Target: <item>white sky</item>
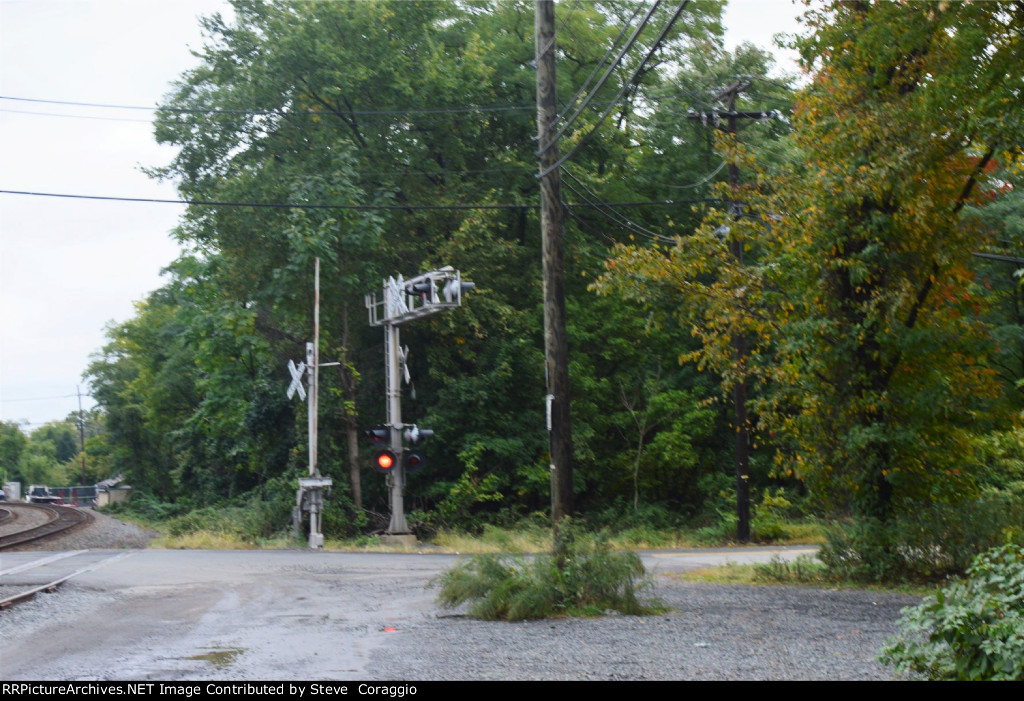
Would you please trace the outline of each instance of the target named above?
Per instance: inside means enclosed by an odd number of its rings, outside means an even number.
[[[29,429],[77,410],[76,384],[88,391],[81,377],[92,354],[103,346],[105,325],[130,319],[136,302],[161,285],[160,270],[177,256],[177,246],[169,235],[183,209],[180,205],[78,200],[0,194],[0,420],[26,421]],[[202,46],[197,17],[231,9],[221,0],[0,0],[0,96],[119,105],[158,105],[177,76],[197,63],[188,48]],[[138,168],[168,163],[173,153],[153,142],[148,111],[98,109],[0,99],[0,190],[175,199],[174,187],[150,180]],[[771,49],[773,34],[796,31],[798,9],[788,0],[732,0],[725,16],[729,49],[744,40]],[[95,404],[87,395],[82,402],[87,409]]]

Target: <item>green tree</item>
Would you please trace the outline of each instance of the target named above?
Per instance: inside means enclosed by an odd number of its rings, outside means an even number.
[[[415,388],[403,388],[404,420],[435,429],[426,471],[411,478],[406,503],[425,512],[464,496],[469,472],[501,500],[477,500],[459,518],[514,516],[546,508],[548,480],[544,418],[536,178],[532,3],[278,2],[236,1],[233,21],[210,16],[198,67],[182,76],[157,115],[156,138],[178,150],[175,159],[152,174],[174,180],[188,200],[271,204],[266,207],[191,205],[176,234],[186,250],[168,271],[168,283],[139,308],[137,318],[110,330],[110,342],[89,372],[109,423],[107,469],[127,471],[134,483],[166,496],[207,500],[252,489],[302,469],[305,408],[285,402],[286,360],[301,357],[311,326],[313,259],[321,258],[321,358],[342,363],[321,375],[321,413],[321,437],[320,468],[335,477],[335,496],[375,514],[387,511],[383,480],[360,482],[357,427],[384,418],[380,331],[362,323],[362,296],[385,276],[452,264],[479,284],[462,309],[402,327]],[[678,198],[678,186],[723,177],[702,127],[683,117],[681,102],[729,73],[767,71],[765,55],[747,49],[731,64],[720,49],[720,3],[693,3],[638,80],[631,80],[643,52],[630,53],[564,138],[570,149],[610,106],[610,118],[571,158],[573,214],[566,232],[571,325],[579,504],[590,511],[635,493],[690,513],[700,506],[699,478],[716,469],[718,445],[705,401],[712,383],[675,363],[694,343],[677,329],[636,339],[650,310],[594,297],[585,289],[607,254],[607,243],[642,230],[664,236],[699,218],[687,204],[630,208],[625,221],[593,202]],[[628,18],[641,16],[647,5],[584,3],[558,7],[560,96],[565,104],[600,64]],[[642,394],[634,408],[651,413],[650,428],[639,435],[622,401],[623,392]],[[670,11],[661,7],[644,39],[649,42]],[[670,471],[653,468],[669,454],[677,456]],[[349,490],[338,478],[348,462]]]
[[[22,455],[26,448],[28,440],[17,422],[3,421],[0,425],[0,468],[3,472],[4,479],[17,479],[20,461]]]
[[[886,526],[897,515],[934,500],[956,500],[972,492],[968,469],[972,435],[998,425],[1004,409],[993,369],[990,330],[979,317],[969,264],[970,252],[981,243],[960,223],[964,207],[976,199],[994,158],[1016,161],[1021,131],[1019,104],[1021,7],[1012,3],[834,3],[806,14],[812,33],[797,43],[813,81],[797,100],[793,144],[801,159],[783,172],[762,173],[741,192],[746,215],[736,222],[725,212],[711,216],[699,232],[666,251],[620,247],[603,282],[642,297],[636,285],[648,282],[679,290],[689,306],[680,312],[704,343],[694,359],[723,374],[727,385],[747,375],[754,378],[762,391],[754,405],[764,439],[776,444],[781,469],[805,479],[820,502]],[[758,163],[749,150],[724,140],[720,148],[733,161],[752,169]],[[728,340],[740,335],[752,340],[748,355],[738,360]],[[739,238],[748,254],[742,266],[729,253],[730,242]]]
[[[55,459],[61,463],[66,463],[77,455],[80,448],[78,434],[73,423],[65,421],[51,421],[34,430],[30,438],[30,442],[43,441],[48,441],[53,444]]]
[[[328,427],[322,456],[331,461],[336,443],[347,442],[350,468],[359,460],[354,445],[358,418],[382,419],[379,333],[355,322],[363,294],[384,275],[452,264],[480,284],[462,311],[403,328],[403,341],[411,346],[416,396],[406,398],[406,420],[428,424],[446,438],[431,445],[431,475],[411,484],[426,508],[444,498],[466,466],[460,456],[485,443],[486,469],[498,475],[507,496],[535,503],[539,475],[544,475],[543,376],[538,353],[540,284],[535,269],[537,241],[534,135],[533,6],[528,3],[305,3],[237,1],[232,24],[215,15],[204,22],[208,38],[198,68],[182,76],[155,124],[157,140],[178,147],[177,158],[154,174],[176,180],[183,195],[198,200],[282,202],[340,206],[339,210],[191,206],[178,236],[217,269],[214,298],[194,304],[205,314],[212,303],[242,305],[263,345],[252,356],[268,379],[274,366],[284,383],[284,346],[309,336],[310,265],[317,254],[324,264],[323,353],[343,361],[340,377],[329,377],[325,411],[343,415],[345,434]],[[600,132],[575,159],[581,172],[612,173],[642,131],[645,94],[655,91],[695,45],[718,32],[719,3],[702,3],[686,15],[642,80],[617,110],[616,127]],[[635,7],[586,4],[562,11],[559,47],[565,99],[594,69]],[[214,416],[196,414],[190,436],[208,427],[210,441],[231,427],[218,417],[241,416],[240,403]],[[631,53],[627,65],[594,98],[613,99],[640,60]],[[214,400],[213,374],[204,372],[196,385],[204,405]],[[229,349],[204,345],[200,358],[230,358]],[[596,244],[583,239],[576,255],[592,257]],[[598,112],[585,110],[578,129],[591,125]],[[493,210],[465,210],[467,204],[500,205]],[[219,402],[245,384],[229,382]],[[342,208],[356,205],[380,205],[377,211]],[[202,338],[221,338],[209,327]],[[378,484],[370,498],[386,496]],[[585,297],[584,284],[573,293]]]

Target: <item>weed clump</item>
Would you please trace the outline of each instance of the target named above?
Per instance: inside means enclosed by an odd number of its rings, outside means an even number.
[[[639,557],[635,552],[617,552],[612,550],[605,535],[585,534],[570,526],[562,528],[560,555],[541,554],[530,558],[511,555],[474,555],[440,576],[438,602],[449,609],[469,602],[468,614],[479,619],[512,621],[559,616],[595,616],[610,611],[631,615],[644,615],[665,610],[661,603],[645,594],[652,584]]]

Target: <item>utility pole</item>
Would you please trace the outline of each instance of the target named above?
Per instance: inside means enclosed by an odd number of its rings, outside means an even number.
[[[749,432],[748,428],[747,399],[748,381],[744,372],[733,388],[735,439],[735,470],[737,497],[736,513],[738,518],[737,537],[742,543],[750,540]],[[725,100],[726,106],[725,114],[717,112],[689,114],[688,119],[698,119],[705,123],[710,120],[715,127],[722,129],[734,139],[737,132],[739,119],[764,119],[768,114],[764,112],[738,112],[735,107],[738,95],[752,84],[748,81],[737,80],[717,95],[714,101]],[[730,163],[728,169],[730,192],[730,213],[734,222],[742,216],[739,198],[739,170],[735,163]],[[737,364],[744,363],[748,353],[747,338],[742,334],[736,334],[730,339]],[[742,265],[744,242],[742,237],[737,233],[730,238],[730,250],[737,262]],[[722,116],[726,117],[724,129],[719,123]]]
[[[553,0],[535,0],[535,45],[541,216],[544,310],[545,367],[551,479],[552,522],[556,533],[560,521],[571,514],[573,506],[572,451],[570,420],[568,353],[564,281],[563,230],[563,215],[560,194],[560,169],[551,167],[558,161],[556,70],[555,65],[555,10]]]
[[[86,479],[86,470],[85,435],[85,422],[84,413],[82,407],[82,395],[80,391],[80,387],[76,385],[76,393],[78,397],[79,421],[79,427],[81,447],[81,485],[85,487]]]

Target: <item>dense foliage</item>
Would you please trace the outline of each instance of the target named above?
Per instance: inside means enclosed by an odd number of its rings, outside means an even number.
[[[732,411],[722,399],[739,381],[748,382],[756,533],[771,539],[795,509],[854,520],[832,539],[837,562],[864,563],[867,578],[893,578],[920,571],[906,556],[958,542],[956,556],[921,566],[931,572],[957,571],[981,546],[1024,535],[1012,519],[1022,500],[1021,442],[1016,424],[1024,366],[1020,286],[1005,258],[971,258],[981,249],[1011,254],[1020,244],[1021,104],[1021,3],[829,3],[806,13],[807,35],[796,41],[809,81],[798,95],[772,73],[770,57],[751,46],[722,50],[719,2],[691,3],[651,61],[634,77],[643,52],[631,51],[563,138],[563,150],[585,141],[563,168],[576,506],[590,523],[643,519],[664,528],[690,523],[720,532],[732,525]],[[403,419],[434,429],[427,469],[407,484],[406,501],[418,529],[513,522],[548,506],[535,141],[532,2],[304,2],[235,0],[233,18],[209,17],[198,67],[182,76],[157,116],[156,138],[178,149],[174,161],[152,173],[175,182],[192,204],[176,232],[184,251],[132,320],[115,327],[87,373],[107,420],[101,464],[162,501],[202,506],[233,498],[273,497],[305,469],[305,407],[286,400],[287,360],[300,358],[312,332],[312,260],[322,259],[322,359],[341,363],[322,375],[320,467],[336,484],[325,519],[329,536],[381,527],[387,511],[384,481],[366,471],[357,429],[384,420],[381,334],[364,323],[362,296],[386,277],[452,264],[478,285],[460,310],[402,326],[413,383],[403,387]],[[558,94],[566,111],[644,3],[559,3]],[[741,84],[736,108],[753,115],[733,138],[717,130],[725,86]],[[981,534],[971,513],[992,502],[1006,505]],[[660,8],[651,26],[664,25],[669,10]],[[585,140],[606,108],[610,118]]]
[[[979,438],[1007,428],[1020,408],[1018,391],[1000,375],[996,331],[1004,336],[1017,321],[985,314],[985,303],[993,298],[978,285],[970,253],[993,241],[990,226],[1005,218],[992,211],[986,226],[963,226],[964,209],[999,203],[1020,165],[1020,29],[1024,14],[1019,3],[834,3],[805,15],[813,32],[797,43],[813,82],[797,97],[791,146],[800,156],[778,170],[759,163],[763,149],[736,139],[723,139],[721,149],[749,174],[740,186],[721,191],[740,208],[711,216],[693,237],[679,237],[668,250],[619,245],[597,290],[645,300],[654,288],[681,301],[677,314],[703,343],[690,357],[722,375],[726,391],[747,377],[755,381],[754,414],[759,443],[774,453],[777,472],[798,477],[825,511],[857,520],[841,537],[834,563],[863,562],[873,579],[897,578],[919,568],[911,562],[921,553],[954,545],[946,537],[973,524],[971,513],[982,504],[958,507],[992,485],[990,472],[980,467]],[[1020,526],[1008,518],[988,535],[988,544],[998,541],[1001,526],[1021,539]],[[734,338],[744,338],[746,353],[736,354]],[[745,255],[733,254],[738,241]]]
[[[901,634],[889,641],[879,658],[902,674],[934,680],[980,681],[985,680],[1024,681],[1024,547],[1004,546],[979,555],[969,569],[964,580],[951,583],[916,607],[905,611],[900,621]]]
[[[338,209],[192,205],[176,233],[185,251],[167,271],[168,283],[140,306],[137,317],[109,331],[111,339],[88,372],[108,416],[109,470],[127,472],[133,485],[165,499],[204,505],[258,489],[273,477],[299,475],[304,461],[305,407],[286,401],[288,358],[298,359],[312,331],[312,261],[321,257],[322,359],[343,364],[322,374],[320,467],[335,480],[328,533],[348,532],[364,513],[376,528],[387,511],[383,479],[360,470],[368,462],[356,430],[384,420],[381,332],[365,325],[362,297],[386,276],[453,264],[478,285],[461,310],[403,326],[402,341],[410,350],[412,385],[403,388],[403,418],[434,429],[426,472],[411,477],[405,499],[419,528],[465,526],[487,519],[510,521],[547,507],[548,476],[544,416],[534,106],[532,3],[299,3],[238,1],[232,19],[208,18],[200,65],[179,81],[156,121],[157,140],[178,147],[177,158],[153,175],[176,181],[184,198],[201,201],[336,205]],[[729,71],[767,73],[769,59],[750,47],[734,58],[720,49],[719,4],[703,2],[682,17],[642,79],[613,110],[615,128],[600,130],[565,170],[573,177],[567,236],[578,504],[590,511],[655,502],[675,513],[698,516],[704,495],[721,491],[715,476],[727,463],[717,408],[707,403],[713,385],[676,361],[691,340],[678,328],[646,336],[648,312],[636,305],[597,298],[585,290],[613,241],[651,227],[681,229],[699,220],[689,203],[656,204],[709,175],[720,161],[700,124],[678,124],[680,94],[704,101]],[[565,101],[600,62],[638,5],[585,4],[560,10],[560,87]],[[632,54],[594,99],[609,105],[640,59]],[[654,201],[610,215],[593,201]],[[597,112],[584,111],[578,129],[596,120]],[[706,183],[688,191],[699,197],[711,186]],[[785,100],[785,89],[772,88],[775,101]]]

